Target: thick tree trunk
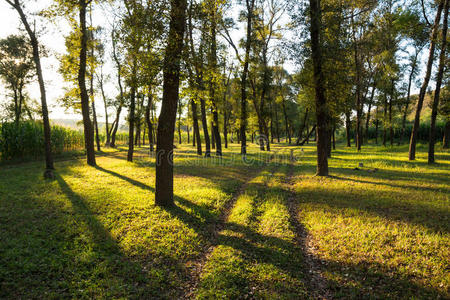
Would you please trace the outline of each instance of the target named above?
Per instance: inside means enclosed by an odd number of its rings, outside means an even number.
[[[53,158],[51,147],[51,129],[49,121],[48,110],[46,96],[45,83],[43,77],[39,51],[39,44],[34,31],[31,28],[20,4],[19,0],[14,0],[13,8],[17,11],[24,26],[29,36],[31,43],[33,51],[33,59],[36,69],[40,91],[41,97],[41,109],[43,121],[44,133],[45,155],[46,165],[46,169],[44,173],[45,178],[54,178],[53,171],[54,167]]]
[[[324,86],[325,80],[322,70],[322,46],[320,41],[321,31],[321,11],[320,0],[310,0],[310,10],[311,22],[310,26],[311,38],[311,47],[314,75],[315,99],[316,109],[317,131],[317,176],[328,176],[329,172],[328,171],[327,144],[328,134],[328,112],[325,95],[325,90]]]
[[[174,205],[173,192],[173,143],[175,123],[179,94],[180,61],[183,48],[183,39],[185,27],[186,0],[171,0],[171,6],[169,32],[164,61],[163,74],[163,93],[161,111],[158,122],[157,141],[156,170],[155,193],[155,203],[160,206],[170,206]]]
[[[450,0],[445,0],[444,13],[441,48],[438,71],[436,81],[436,85],[433,103],[432,106],[432,110],[430,130],[429,141],[428,159],[428,163],[431,164],[435,162],[435,150],[436,128],[436,119],[438,111],[439,100],[441,87],[445,65],[446,52],[447,42],[448,18],[449,8],[449,4]]]
[[[86,15],[86,11],[87,5],[86,0],[79,0],[79,17],[81,33],[81,41],[80,54],[78,76],[78,81],[80,92],[81,107],[83,119],[85,141],[85,145],[87,156],[87,164],[92,166],[96,166],[94,143],[94,132],[90,117],[89,100],[89,96],[87,92],[86,83],[86,72],[87,50],[87,40]]]
[[[439,3],[433,27],[431,34],[430,41],[430,46],[429,55],[428,59],[426,72],[423,83],[420,90],[419,97],[417,104],[415,118],[411,134],[409,150],[409,160],[415,160],[416,146],[417,135],[420,124],[420,116],[426,91],[431,75],[432,67],[434,58],[434,54],[436,45],[436,40],[439,29],[439,25],[442,12],[445,0],[441,0]]]

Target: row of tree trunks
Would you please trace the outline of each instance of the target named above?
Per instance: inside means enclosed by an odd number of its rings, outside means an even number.
[[[430,41],[430,47],[428,60],[427,65],[426,72],[423,83],[420,90],[419,97],[417,104],[414,122],[411,134],[409,150],[409,160],[415,160],[416,148],[416,144],[418,131],[420,124],[420,116],[425,96],[426,90],[428,86],[431,75],[432,67],[434,58],[434,54],[436,45],[436,41],[439,29],[439,25],[443,8],[444,6],[444,1],[448,0],[440,0],[438,6],[434,23],[431,34]]]

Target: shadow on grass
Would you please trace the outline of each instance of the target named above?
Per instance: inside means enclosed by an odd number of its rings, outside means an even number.
[[[97,218],[87,205],[82,197],[73,191],[67,183],[60,175],[56,179],[62,191],[68,198],[71,202],[74,211],[73,216],[77,224],[86,224],[88,232],[83,233],[89,236],[92,249],[90,254],[93,259],[88,262],[87,271],[98,278],[94,279],[93,283],[96,287],[101,289],[101,293],[108,297],[121,297],[133,295],[131,297],[160,297],[166,294],[168,289],[172,288],[169,274],[164,274],[162,278],[153,274],[137,261],[130,258],[123,253],[117,241],[113,238],[109,232]],[[157,258],[171,265],[178,264],[169,257]],[[88,297],[94,297],[98,294],[94,293]]]
[[[104,172],[116,177],[120,178],[120,179],[128,182],[142,189],[149,190],[153,192],[156,190],[152,187],[141,182],[128,177],[120,174],[116,172],[106,169],[103,168],[97,165],[95,168],[100,171]]]

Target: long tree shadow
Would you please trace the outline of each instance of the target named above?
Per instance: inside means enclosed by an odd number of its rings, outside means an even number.
[[[391,179],[389,182],[374,181],[344,177],[332,175],[329,177],[337,180],[348,181],[359,183],[375,185],[384,186],[403,189],[407,189],[425,191],[441,193],[440,192],[446,193],[450,193],[450,188],[442,187],[438,187],[434,188],[432,187],[415,185],[403,184],[393,184]],[[376,177],[368,176],[365,174],[356,173],[358,174],[351,174],[354,175],[371,179],[377,178]],[[348,174],[350,172],[344,172]],[[396,179],[399,180],[399,178]]]
[[[95,168],[100,171],[104,172],[116,177],[120,178],[120,179],[128,182],[142,189],[147,190],[154,192],[155,190],[154,188],[141,182],[128,177],[120,174],[116,172],[106,169],[103,168],[97,165]]]
[[[96,217],[85,202],[83,197],[74,192],[67,183],[60,175],[56,179],[62,191],[71,202],[74,211],[73,216],[78,224],[85,224],[88,231],[82,234],[88,234],[91,241],[92,248],[91,261],[86,262],[88,266],[76,266],[80,271],[87,268],[89,273],[95,274],[98,278],[95,283],[108,295],[112,297],[122,297],[128,295],[139,298],[144,297],[164,298],[169,297],[168,291],[174,288],[170,280],[171,276],[167,270],[163,277],[157,276],[137,260],[133,260],[123,252],[117,240],[112,237],[110,233]],[[179,263],[166,255],[163,259],[160,253],[158,260],[165,264],[174,265]],[[101,266],[101,272],[96,274],[95,266]],[[149,256],[146,260],[153,264],[153,259]],[[95,293],[90,296],[95,297]]]

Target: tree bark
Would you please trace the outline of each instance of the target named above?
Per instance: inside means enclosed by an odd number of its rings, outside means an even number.
[[[436,128],[436,121],[438,110],[439,100],[441,87],[445,65],[446,52],[447,42],[448,18],[449,8],[449,4],[450,0],[446,0],[444,8],[444,14],[442,35],[441,50],[440,54],[438,71],[436,81],[436,85],[433,103],[432,106],[431,122],[430,129],[429,142],[428,159],[428,163],[431,164],[435,162],[435,150]]]
[[[324,86],[325,80],[322,70],[322,46],[320,41],[321,31],[321,11],[320,0],[310,0],[310,12],[311,22],[310,26],[311,40],[311,48],[313,64],[316,112],[317,128],[317,176],[328,176],[329,173],[328,168],[327,148],[328,130],[328,112],[325,95],[325,90]]]
[[[108,110],[107,111],[108,106],[107,99],[104,91],[103,80],[103,74],[100,75],[99,85],[100,83],[100,88],[104,105],[105,115],[105,129],[106,139],[105,146],[108,147],[110,146],[111,140],[111,132],[109,128],[109,125]]]
[[[345,114],[346,133],[347,147],[351,147],[351,135],[350,137],[351,131],[351,126],[350,113],[348,110]]]
[[[205,143],[205,157],[210,157],[211,150],[210,149],[210,137],[208,131],[208,126],[206,116],[205,100],[202,97],[200,100],[201,116],[202,126],[204,135]]]
[[[284,116],[285,126],[286,135],[288,139],[290,145],[291,143],[291,136],[289,128],[288,119],[286,108],[284,97],[282,99],[282,107]]]
[[[409,109],[411,90],[412,82],[417,64],[417,60],[419,53],[420,52],[416,51],[414,60],[412,65],[410,74],[409,75],[407,93],[406,101],[402,119],[402,126],[400,138],[399,143],[403,142],[406,128],[406,120],[408,112],[408,107]]]
[[[87,5],[86,0],[79,0],[79,17],[81,32],[81,43],[79,65],[78,77],[78,81],[80,92],[81,107],[83,119],[85,141],[85,145],[87,156],[87,164],[92,166],[96,166],[95,152],[94,145],[94,132],[92,124],[90,119],[89,98],[86,87],[86,72],[87,50],[87,42],[86,15],[86,11]]]
[[[119,89],[119,95],[120,99],[119,100],[119,104],[116,113],[116,117],[113,123],[114,125],[112,129],[111,138],[111,147],[115,147],[116,145],[116,134],[119,127],[121,110],[123,106],[124,92],[121,79],[122,69],[122,67],[119,59],[117,55],[116,42],[114,35],[114,30],[112,33],[112,41],[113,53],[112,51],[114,61],[115,61],[117,68],[117,77]]]
[[[38,81],[40,89],[41,99],[41,109],[43,122],[44,132],[45,155],[46,165],[46,169],[44,173],[44,178],[52,178],[54,177],[53,173],[54,167],[53,157],[51,147],[51,129],[49,121],[48,110],[46,96],[45,83],[43,77],[39,51],[39,44],[35,32],[31,28],[20,4],[19,0],[14,0],[15,3],[9,2],[12,6],[18,13],[23,24],[29,36],[31,43],[33,51],[33,60],[36,68],[36,72],[38,77]]]
[[[152,108],[152,96],[151,92],[149,92],[148,97],[148,103],[146,107],[145,115],[145,119],[147,124],[148,129],[149,147],[149,151],[152,152],[154,151],[154,146],[153,133],[152,135],[153,129],[153,124],[150,118],[150,112]]]
[[[134,78],[132,84],[131,82],[130,95],[130,102],[128,119],[129,123],[129,135],[128,146],[127,161],[131,162],[133,161],[134,143],[134,134],[135,112],[135,101],[136,93],[135,82]]]
[[[161,111],[158,122],[157,143],[156,168],[155,195],[155,203],[159,206],[170,206],[174,205],[173,192],[173,145],[174,131],[179,92],[180,63],[183,47],[183,38],[185,29],[186,13],[187,0],[171,0],[171,6],[169,32],[164,61],[163,74],[163,93]]]
[[[240,128],[241,150],[241,155],[245,156],[247,153],[246,137],[247,117],[247,79],[249,67],[250,53],[252,41],[251,37],[252,37],[253,12],[255,4],[255,0],[246,0],[247,14],[247,27],[245,47],[245,53],[243,70],[241,80],[241,121]]]
[[[202,155],[201,137],[200,135],[198,121],[197,108],[197,104],[193,101],[195,100],[191,99],[191,104],[193,121],[194,135],[193,139],[195,144],[195,141],[197,141],[197,153],[198,155]]]
[[[430,41],[430,46],[429,55],[428,59],[426,72],[423,83],[420,90],[419,97],[417,104],[415,118],[411,134],[409,150],[409,160],[415,160],[416,146],[417,135],[420,124],[420,116],[426,91],[430,80],[434,56],[437,35],[439,30],[439,26],[441,15],[443,8],[444,4],[444,0],[441,0],[439,3],[433,27],[431,34]]]

